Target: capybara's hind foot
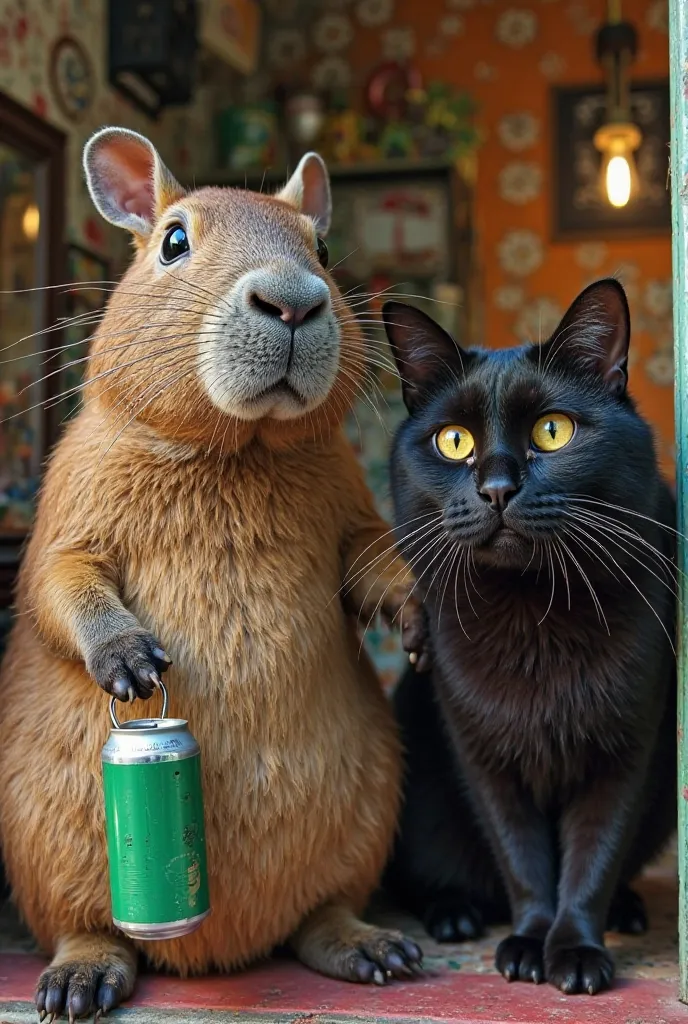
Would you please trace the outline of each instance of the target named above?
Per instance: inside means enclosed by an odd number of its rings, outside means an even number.
[[[72,1022],[76,1019],[94,1014],[98,1017],[116,1006],[132,994],[136,977],[136,954],[126,940],[104,935],[68,936],[59,941],[56,954],[51,964],[40,976],[36,992],[36,1006],[40,1021],[49,1024],[58,1017],[65,1015]]]
[[[309,967],[331,977],[354,982],[384,984],[389,980],[411,976],[421,968],[422,952],[416,943],[408,939],[400,932],[367,924],[359,920],[347,906],[328,904],[310,915],[292,938],[291,943],[300,960]]]

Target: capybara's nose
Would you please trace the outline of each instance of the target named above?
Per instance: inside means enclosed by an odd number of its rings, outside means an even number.
[[[285,302],[271,301],[258,291],[253,291],[249,297],[249,302],[256,308],[268,316],[279,318],[286,323],[297,327],[306,320],[314,318],[326,309],[326,300],[320,297],[298,306],[289,305]]]
[[[298,266],[286,263],[274,271],[258,271],[252,274],[245,280],[244,291],[244,299],[252,310],[274,321],[280,320],[294,329],[327,313],[330,307],[330,293],[326,282],[316,275]]]

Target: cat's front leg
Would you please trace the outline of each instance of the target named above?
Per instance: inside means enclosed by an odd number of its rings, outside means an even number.
[[[636,829],[641,806],[642,774],[637,767],[624,778],[622,771],[597,779],[571,801],[562,814],[560,825],[560,839],[562,854],[557,916],[546,940],[545,961],[547,980],[567,994],[586,993],[592,995],[611,986],[614,972],[614,961],[604,946],[604,934],[610,906],[629,843]]]
[[[515,774],[508,772],[496,774],[475,768],[469,771],[475,794],[483,810],[488,833],[507,889],[512,917],[512,934],[499,944],[495,959],[496,967],[508,981],[542,982],[545,977],[543,955],[545,938],[555,917],[556,897],[556,874],[554,845],[550,823]]]
[[[366,628],[379,613],[389,626],[398,626],[401,631],[402,646],[418,671],[429,669],[427,620],[420,599],[414,592],[416,582],[410,567],[399,555],[391,532],[385,528],[385,524],[380,520],[374,526],[369,523],[350,538],[345,550],[343,592],[346,604]]]

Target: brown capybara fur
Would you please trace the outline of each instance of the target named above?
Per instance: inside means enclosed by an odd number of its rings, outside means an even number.
[[[109,732],[108,695],[150,697],[167,662],[171,714],[188,720],[202,752],[212,915],[196,931],[183,938],[139,944],[154,964],[183,973],[242,966],[289,939],[303,962],[335,977],[368,982],[406,973],[421,957],[413,943],[357,919],[381,875],[397,820],[401,759],[393,719],[372,668],[361,653],[354,616],[397,615],[409,593],[407,570],[394,554],[340,425],[365,372],[365,341],[332,279],[319,263],[315,227],[323,234],[329,213],[327,178],[319,158],[306,157],[279,198],[215,188],[184,194],[145,139],[110,129],[92,139],[85,160],[92,194],[103,215],[134,232],[136,256],[113,296],[92,343],[83,408],[60,441],[46,472],[36,522],[20,575],[16,620],[2,672],[3,712],[0,721],[0,831],[7,872],[19,910],[53,962],[38,981],[37,1008],[42,1015],[105,1011],[133,992],[136,949],[112,926],[105,839],[100,752]],[[161,263],[173,225],[182,224],[191,251]],[[411,600],[406,626],[409,650],[422,641],[417,609]],[[282,382],[271,385],[271,361],[289,345]],[[151,707],[120,705],[122,719],[158,712],[157,694]],[[224,372],[229,399],[215,386]],[[253,359],[262,385],[256,398]]]

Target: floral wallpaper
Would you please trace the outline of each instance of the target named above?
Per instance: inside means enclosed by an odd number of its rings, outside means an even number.
[[[631,388],[655,428],[661,462],[668,473],[673,471],[671,252],[669,235],[616,241],[551,242],[551,158],[550,87],[601,82],[601,71],[594,57],[594,35],[606,12],[606,0],[424,0],[317,0],[265,0],[271,24],[264,52],[270,78],[286,83],[337,86],[360,98],[371,70],[386,58],[410,61],[427,81],[440,79],[473,93],[485,142],[479,153],[474,202],[485,344],[499,347],[520,339],[546,337],[577,292],[590,281],[606,274],[617,274],[628,291],[633,317]],[[640,50],[632,72],[638,80],[668,76],[667,0],[623,0],[623,14],[637,26]]]
[[[81,152],[85,141],[94,130],[108,124],[124,125],[149,136],[178,175],[187,177],[203,171],[213,152],[206,108],[206,98],[201,90],[193,106],[164,112],[157,124],[137,111],[108,85],[106,64],[107,36],[107,0],[0,0],[0,89],[68,133],[67,213],[69,240],[113,257],[118,268],[128,259],[127,241],[123,234],[105,224],[92,207],[81,172]],[[51,60],[55,45],[64,36],[72,37],[83,46],[90,59],[93,85],[83,97],[83,111],[77,121],[70,120],[61,110],[51,79]]]

